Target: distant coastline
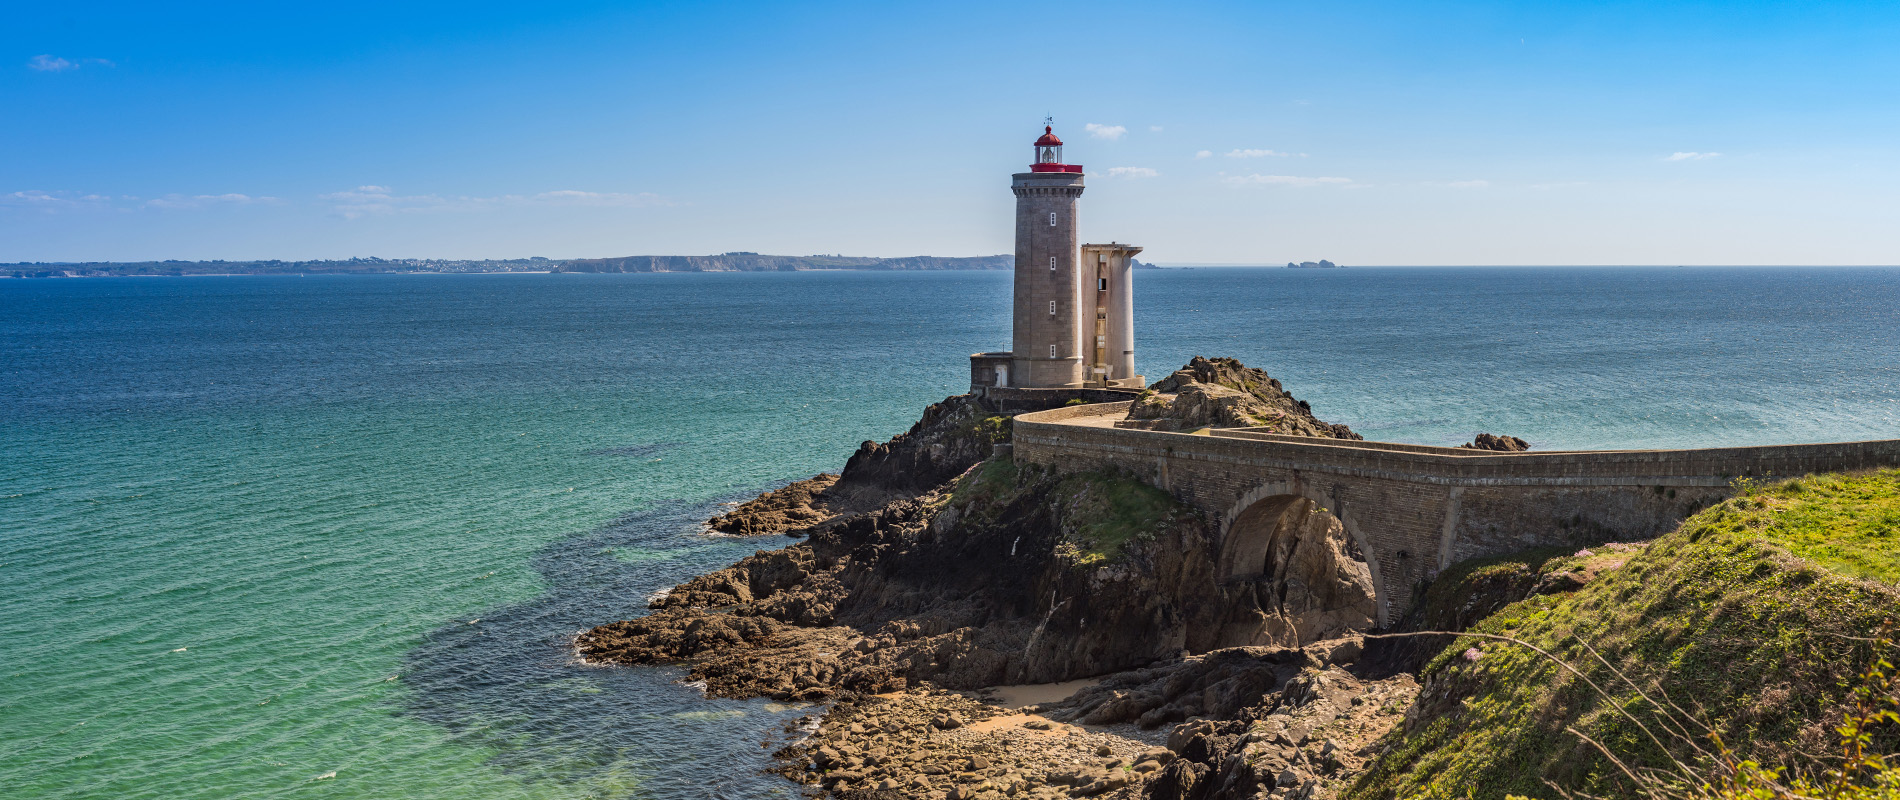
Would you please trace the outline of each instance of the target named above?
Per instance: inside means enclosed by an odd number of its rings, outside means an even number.
[[[967,257],[920,256],[887,258],[828,255],[800,256],[766,255],[750,252],[732,252],[708,256],[650,255],[587,259],[409,259],[353,258],[345,260],[312,260],[85,262],[20,262],[0,264],[0,277],[24,278],[174,276],[397,274],[771,272],[830,270],[907,271],[1006,270],[1014,268],[1014,255]],[[1153,269],[1155,265],[1135,262],[1135,268]]]

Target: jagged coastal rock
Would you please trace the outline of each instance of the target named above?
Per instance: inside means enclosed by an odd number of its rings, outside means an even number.
[[[811,478],[797,481],[741,504],[729,512],[712,517],[707,524],[711,530],[722,533],[745,536],[774,534],[803,529],[834,517],[823,495],[824,491],[835,485],[839,476],[832,474],[821,474]]]
[[[1506,452],[1521,452],[1530,450],[1530,445],[1525,440],[1511,436],[1502,436],[1481,432],[1476,434],[1473,441],[1459,446],[1460,448]]]
[[[1265,427],[1269,432],[1290,435],[1353,440],[1363,439],[1344,424],[1328,424],[1313,415],[1310,403],[1297,400],[1263,370],[1248,367],[1233,358],[1204,358],[1197,355],[1182,369],[1156,383],[1135,402],[1128,415],[1131,420],[1152,420],[1169,423],[1172,429],[1187,430],[1204,427]]]
[[[884,443],[865,442],[837,476],[821,475],[766,493],[708,523],[731,534],[797,533],[805,539],[684,582],[653,600],[647,616],[600,625],[575,640],[581,657],[600,664],[681,664],[709,695],[827,703],[803,722],[811,735],[777,751],[778,773],[829,797],[952,800],[1088,797],[1223,800],[1399,797],[1390,787],[1430,785],[1447,765],[1498,780],[1503,767],[1460,760],[1475,747],[1514,753],[1539,742],[1490,735],[1465,720],[1463,698],[1517,691],[1507,671],[1487,683],[1471,678],[1496,665],[1530,669],[1484,641],[1471,646],[1434,631],[1511,630],[1495,619],[1542,620],[1546,609],[1570,609],[1580,624],[1621,607],[1615,602],[1571,603],[1609,580],[1627,593],[1646,584],[1626,569],[1666,569],[1644,544],[1609,543],[1573,553],[1547,550],[1460,564],[1420,586],[1406,618],[1376,633],[1373,584],[1363,556],[1333,514],[1304,497],[1279,510],[1256,576],[1217,576],[1217,523],[1129,474],[1041,468],[1009,457],[1010,416],[979,393],[934,403],[911,430]],[[1322,420],[1265,373],[1231,360],[1197,358],[1132,400],[1142,419],[1191,427],[1264,427],[1286,435],[1358,440],[1348,428]],[[1726,503],[1712,513],[1768,513],[1794,502],[1780,495],[1767,500]],[[1521,439],[1481,434],[1470,447],[1510,453],[1527,447]],[[1089,399],[1054,391],[1037,396],[1049,408]],[[1062,690],[1039,701],[1005,702],[1012,692]],[[1576,699],[1552,689],[1540,689],[1563,714]],[[1538,750],[1527,756],[1566,763],[1583,755]],[[1603,772],[1574,771],[1588,786],[1606,786]],[[1509,705],[1489,705],[1484,713],[1509,717]],[[1789,576],[1806,568],[1775,562]]]
[[[1110,473],[1059,474],[992,455],[1009,437],[1010,418],[981,396],[964,395],[933,404],[911,430],[885,443],[865,442],[837,476],[819,475],[767,493],[709,521],[709,528],[731,534],[796,533],[807,539],[696,578],[660,596],[647,616],[597,627],[577,638],[578,650],[591,661],[626,664],[683,663],[710,695],[834,701],[833,715],[863,715],[873,694],[953,727],[974,726],[988,713],[956,710],[972,700],[945,691],[980,692],[990,687],[1123,674],[1021,723],[1050,726],[1019,731],[1071,730],[1107,753],[1077,773],[1069,746],[1051,746],[989,780],[1000,796],[1136,795],[1172,756],[1139,758],[1153,743],[1070,726],[1132,725],[1147,730],[1209,715],[1225,718],[1248,708],[1307,668],[1360,649],[1323,642],[1373,624],[1373,590],[1364,564],[1336,519],[1316,508],[1291,509],[1268,549],[1269,569],[1255,580],[1221,581],[1214,575],[1213,530],[1196,512],[1130,476]],[[1141,398],[1157,415],[1193,423],[1264,425],[1296,435],[1357,439],[1345,426],[1323,422],[1264,373],[1228,359],[1196,359]],[[787,777],[844,792],[902,785],[938,797],[979,796],[919,769],[877,770],[889,765],[868,752],[852,770],[787,768]],[[1044,399],[1051,408],[1074,400],[1054,392]],[[787,758],[826,758],[802,751]]]

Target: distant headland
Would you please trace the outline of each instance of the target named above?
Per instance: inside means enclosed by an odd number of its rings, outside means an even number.
[[[1342,265],[1338,265],[1327,260],[1321,260],[1317,262],[1310,261],[1297,263],[1291,262],[1287,263],[1286,267],[1293,269],[1321,269],[1344,268]]]
[[[585,259],[552,259],[541,257],[513,259],[390,259],[362,257],[339,260],[308,260],[85,262],[30,262],[0,263],[0,277],[29,278],[139,276],[348,274],[623,273],[676,272],[755,272],[832,270],[914,271],[931,270],[1008,270],[1014,268],[1014,255],[966,257],[917,256],[888,258],[829,255],[798,256],[764,255],[753,252],[729,252],[715,255],[649,255]],[[1150,269],[1154,265],[1135,262],[1134,268]]]

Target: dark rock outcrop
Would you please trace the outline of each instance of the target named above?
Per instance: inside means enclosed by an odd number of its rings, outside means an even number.
[[[1148,729],[1194,717],[1225,719],[1259,703],[1264,695],[1317,661],[1299,648],[1240,647],[1218,650],[1165,665],[1120,673],[1057,704],[1044,705],[1040,710],[1054,720],[1091,725],[1134,723]]]
[[[1023,797],[1136,797],[1159,786],[1163,796],[1205,800],[1281,778],[1234,766],[1230,755],[1253,743],[1246,729],[1206,729],[1164,751],[1111,736],[1079,752],[1066,724],[1135,723],[1148,728],[1205,717],[1249,721],[1292,705],[1282,700],[1302,675],[1358,655],[1359,640],[1316,641],[1372,625],[1373,592],[1366,567],[1336,518],[1305,500],[1278,510],[1257,534],[1258,575],[1222,572],[1214,526],[1189,506],[1127,473],[1060,471],[992,455],[1009,439],[1010,416],[979,394],[934,403],[912,429],[886,443],[864,443],[835,480],[823,475],[769,493],[711,521],[734,533],[797,532],[807,539],[694,578],[654,598],[649,616],[599,626],[577,637],[576,647],[587,660],[627,664],[683,663],[710,696],[839,701],[825,724],[849,724],[813,747],[788,747],[786,776],[841,796],[986,797],[985,789]],[[1167,420],[1260,426],[1295,435],[1357,439],[1344,425],[1327,425],[1268,376],[1229,359],[1195,359],[1143,399]],[[1032,718],[1000,717],[936,690],[1054,682],[1122,672]],[[947,759],[942,737],[967,735],[1003,740],[1002,751],[964,749]],[[1010,412],[1086,398],[1017,392]],[[1015,750],[1022,741],[1050,742],[1047,750]],[[1324,769],[1316,754],[1299,769]]]
[[[1128,419],[1165,421],[1182,430],[1204,427],[1259,427],[1278,434],[1352,440],[1363,439],[1346,425],[1326,423],[1313,414],[1309,403],[1297,400],[1263,370],[1248,367],[1233,358],[1207,359],[1196,355],[1187,366],[1154,384],[1132,405]]]
[[[859,510],[874,508],[894,500],[918,496],[942,486],[992,454],[996,445],[1009,441],[1011,416],[997,412],[993,405],[976,395],[958,395],[929,406],[910,430],[884,443],[865,441],[848,460],[837,484],[826,491],[827,501]],[[1048,408],[1058,407],[1070,398],[1052,394]]]
[[[1259,797],[1292,800],[1332,797],[1377,754],[1378,738],[1402,722],[1405,710],[1418,695],[1419,687],[1408,674],[1382,680],[1367,680],[1337,666],[1309,666],[1282,684],[1278,692],[1226,718],[1191,721],[1173,728],[1168,747],[1178,755],[1146,785],[1144,796],[1150,800],[1252,800]]]
[[[1257,643],[1297,647],[1335,630],[1305,623],[1334,612],[1334,591],[1319,591],[1340,565],[1314,561],[1313,554],[1340,556],[1339,548],[1289,547],[1282,570],[1256,581],[1220,581],[1214,573],[1213,538],[1205,521],[1189,509],[1125,476],[1056,473],[1003,461],[987,462],[954,487],[814,528],[805,542],[755,555],[682,584],[654,602],[654,615],[599,627],[580,637],[579,648],[589,659],[635,664],[685,660],[712,694],[810,699],[856,682],[899,687],[926,680],[952,688],[1051,682],[1141,667],[1234,644]],[[1107,517],[1094,497],[1140,497],[1153,505],[1140,514]],[[1356,584],[1362,596],[1343,605],[1370,607],[1371,586]],[[1188,707],[1182,704],[1149,719],[1164,720]]]
[[[769,535],[804,529],[834,516],[822,493],[835,484],[840,477],[832,474],[821,474],[811,478],[797,481],[779,489],[770,491],[740,505],[731,511],[708,519],[708,525],[712,530],[733,535]]]
[[[1473,441],[1459,446],[1460,448],[1506,452],[1521,452],[1530,450],[1530,445],[1524,440],[1516,437],[1495,435],[1488,433],[1481,432],[1476,434]]]
[[[1262,645],[1293,647],[1374,627],[1377,621],[1376,592],[1365,558],[1338,518],[1308,499],[1295,499],[1277,517],[1263,547],[1264,557],[1255,565],[1259,572],[1252,579],[1230,581],[1225,588],[1233,595],[1251,594],[1253,602],[1237,602],[1221,639],[1221,646]],[[1245,526],[1229,531],[1229,536],[1241,535]]]

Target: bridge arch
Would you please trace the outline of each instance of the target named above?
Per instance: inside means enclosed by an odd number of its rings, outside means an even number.
[[[1247,491],[1226,510],[1221,520],[1217,577],[1223,581],[1248,579],[1259,575],[1276,529],[1284,515],[1300,500],[1308,501],[1338,520],[1363,558],[1368,570],[1373,590],[1377,625],[1388,626],[1388,598],[1377,553],[1351,513],[1301,480],[1267,481]]]

